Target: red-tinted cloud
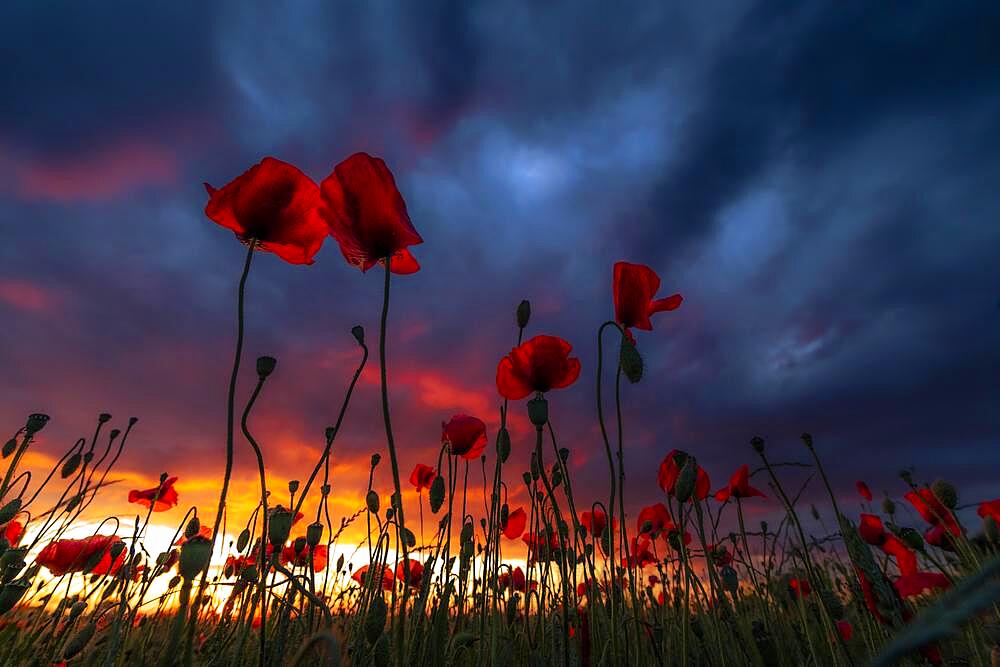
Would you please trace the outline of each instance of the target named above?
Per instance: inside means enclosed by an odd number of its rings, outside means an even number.
[[[50,311],[60,302],[60,297],[49,290],[26,280],[12,279],[0,279],[0,303],[20,311],[38,313]]]

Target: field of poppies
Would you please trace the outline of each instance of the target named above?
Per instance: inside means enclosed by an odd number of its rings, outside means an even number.
[[[582,665],[1000,665],[1000,499],[964,499],[948,480],[924,480],[908,469],[900,472],[898,486],[876,495],[860,480],[854,498],[835,495],[822,441],[803,432],[800,444],[775,446],[749,432],[739,465],[709,473],[692,452],[666,450],[655,477],[663,500],[630,514],[626,496],[623,383],[642,384],[644,347],[655,347],[654,321],[683,306],[681,294],[660,296],[660,278],[651,267],[620,261],[610,268],[614,317],[579,336],[598,336],[597,359],[580,361],[568,340],[544,334],[527,301],[511,307],[511,350],[497,350],[496,384],[500,428],[489,434],[482,415],[444,415],[438,458],[401,471],[390,411],[392,367],[386,348],[392,282],[421,269],[410,248],[423,243],[385,162],[360,152],[342,161],[319,185],[291,164],[269,157],[219,189],[207,184],[206,218],[231,231],[247,248],[237,285],[235,351],[226,402],[225,461],[217,507],[193,507],[182,515],[176,477],[162,476],[157,486],[125,492],[111,484],[114,468],[139,420],[119,423],[106,413],[43,474],[28,470],[24,461],[50,417],[32,413],[2,447],[4,474],[0,493],[0,664],[9,665]],[[316,464],[282,488],[267,488],[267,447],[253,436],[250,418],[278,361],[262,356],[251,369],[243,357],[246,286],[255,256],[266,251],[293,265],[310,265],[328,235],[335,239],[348,263],[383,280],[380,328],[373,336],[356,326],[357,366]],[[376,342],[385,448],[373,454],[365,505],[347,517],[330,516],[331,460],[359,378],[370,358],[369,344]],[[601,438],[592,445],[608,466],[604,488],[575,488],[569,462],[575,453],[558,440],[547,395],[586,382],[595,395],[594,416]],[[235,448],[251,448],[259,470],[259,504],[248,517],[226,513]],[[176,528],[166,551],[146,547],[152,514],[170,518]],[[349,561],[338,549],[346,530],[362,525],[369,536]],[[528,415],[534,438],[513,440],[506,426],[510,410]],[[746,519],[746,505],[768,504],[782,517],[775,525]],[[92,517],[96,497],[139,520]],[[391,468],[392,490],[381,496],[371,483],[379,465]],[[240,372],[257,374],[251,396],[236,396]],[[823,493],[829,502],[807,506],[800,500],[807,488]],[[482,467],[485,489],[469,487],[469,466]],[[407,483],[419,492],[417,504],[401,502]],[[68,538],[83,523],[97,526],[89,536]]]

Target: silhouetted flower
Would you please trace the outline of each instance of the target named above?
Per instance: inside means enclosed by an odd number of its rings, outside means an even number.
[[[98,555],[103,554],[88,571],[94,574],[114,574],[120,568],[126,557],[126,551],[122,550],[112,563],[111,546],[123,542],[118,536],[95,535],[81,539],[62,539],[51,542],[43,548],[36,558],[36,562],[45,567],[55,576],[61,576],[70,572],[84,572]]]
[[[721,489],[715,493],[715,499],[723,503],[731,497],[741,498],[754,497],[767,497],[763,493],[749,484],[749,469],[748,465],[744,464],[733,474],[727,486]]]
[[[392,589],[394,581],[394,576],[391,568],[385,567],[383,571],[382,582],[382,588],[387,591]],[[369,565],[365,565],[358,569],[352,574],[351,578],[360,584],[366,585],[366,576],[369,570]]]
[[[145,490],[131,490],[128,495],[128,502],[140,505],[148,508],[152,505],[153,512],[166,511],[176,506],[179,500],[178,491],[173,487],[179,478],[175,476],[167,479],[157,487]]]
[[[471,460],[479,458],[486,447],[487,441],[485,424],[482,420],[472,416],[461,414],[457,414],[446,423],[442,421],[442,442],[448,445],[450,453]]]
[[[328,561],[328,550],[326,545],[319,545],[312,547],[304,542],[304,538],[300,538],[303,542],[303,547],[297,551],[295,542],[283,548],[279,555],[279,561],[284,567],[290,564],[300,567],[307,567],[311,558],[314,571],[321,571],[326,568]]]
[[[506,518],[501,527],[503,534],[509,539],[514,540],[521,536],[525,528],[527,521],[527,516],[524,508],[519,508],[509,513]]]
[[[653,299],[660,286],[660,277],[648,266],[620,261],[614,265],[613,280],[613,295],[616,321],[626,329],[633,327],[644,330],[652,330],[651,315],[658,312],[674,310],[680,306],[683,299],[679,293],[660,299]]]
[[[540,335],[532,338],[513,349],[509,354],[502,358],[498,366],[496,380],[499,393],[504,397],[511,400],[518,400],[526,397],[534,392],[546,392],[552,389],[569,387],[578,378],[581,368],[579,359],[569,357],[572,347],[568,342],[559,337]]]
[[[680,450],[675,449],[670,451],[661,463],[658,470],[657,479],[660,488],[669,495],[674,495],[678,477],[689,454]],[[693,496],[703,501],[710,493],[710,478],[700,465],[697,468],[697,472]]]
[[[423,564],[414,559],[409,559],[409,579],[405,578],[404,563],[400,562],[397,566],[395,576],[397,580],[402,582],[411,587],[418,588],[421,586],[424,570]]]
[[[429,489],[437,475],[435,469],[427,465],[418,463],[414,468],[409,479],[410,483],[414,486],[418,493],[425,489]]]

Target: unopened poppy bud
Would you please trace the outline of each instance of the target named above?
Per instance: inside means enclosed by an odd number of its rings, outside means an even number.
[[[568,460],[569,454],[570,452],[568,448],[563,447],[559,449],[559,452],[558,452],[560,460],[565,464]]]
[[[414,533],[408,528],[403,528],[402,533],[402,537],[407,548],[413,548],[416,544],[416,539]]]
[[[541,429],[548,421],[548,402],[540,392],[532,399],[528,401],[527,406],[529,418],[531,422],[536,428]]]
[[[181,581],[181,575],[176,575],[169,580],[167,585],[168,589],[175,588]]]
[[[194,578],[208,567],[212,552],[212,544],[210,540],[200,535],[196,535],[181,546],[178,564],[178,571],[183,578],[190,580]]]
[[[240,574],[240,579],[248,583],[256,583],[259,579],[259,569],[255,564],[244,568]]]
[[[92,460],[94,456],[94,455],[93,451],[88,451],[84,454],[83,459],[84,463],[89,464]]]
[[[185,528],[184,535],[185,538],[189,539],[193,537],[199,533],[201,526],[200,521],[198,517],[194,517],[190,519]]]
[[[3,585],[0,589],[0,615],[4,614],[14,608],[22,598],[30,587],[30,582],[25,579],[19,579]]]
[[[82,455],[80,452],[76,452],[67,459],[62,468],[60,473],[62,479],[65,479],[72,475],[78,468],[82,460]]]
[[[768,529],[768,523],[765,521],[761,521],[760,524],[761,531],[763,535],[767,535]]]
[[[988,540],[995,544],[1000,543],[1000,527],[994,517],[988,515],[983,519],[984,533]]]
[[[372,514],[376,514],[379,512],[380,504],[379,494],[373,490],[368,490],[366,497],[366,502],[367,508]]]
[[[369,642],[374,645],[383,634],[387,612],[385,601],[381,595],[375,595],[364,620],[364,633]]]
[[[159,483],[162,485],[168,478],[168,473],[164,472],[160,474]]]
[[[112,418],[111,414],[104,412],[106,413],[101,413],[98,418],[99,422],[103,424],[104,423],[108,422]]]
[[[429,493],[429,502],[432,513],[436,514],[443,504],[445,497],[445,487],[444,478],[439,475],[433,480]]]
[[[327,426],[324,433],[325,437],[327,443],[331,443],[336,435],[336,429],[331,426]]]
[[[292,480],[288,482],[288,486],[289,492],[293,494],[297,492],[299,488],[300,484],[299,480]]]
[[[117,542],[111,546],[109,550],[112,562],[116,561],[125,549],[125,544],[122,542]]]
[[[380,454],[376,452],[372,454],[371,459],[371,468],[375,468],[379,463],[381,459]]]
[[[6,524],[13,519],[20,510],[22,505],[22,501],[19,497],[11,500],[0,508],[0,525]]]
[[[84,650],[91,640],[96,632],[97,627],[95,621],[90,621],[81,628],[70,640],[66,645],[63,652],[63,661],[70,660]]]
[[[755,452],[759,454],[764,452],[764,439],[758,436],[754,436],[750,442]]]
[[[621,342],[620,351],[620,363],[622,370],[630,382],[634,384],[639,382],[642,378],[644,367],[644,362],[634,343],[626,337],[623,337]]]
[[[911,471],[907,470],[908,469],[904,469],[899,472],[899,477],[905,482],[909,485],[913,486],[913,480]]]
[[[268,523],[268,539],[270,543],[276,547],[280,545],[284,545],[288,539],[291,529],[294,517],[293,513],[289,510],[279,505],[271,512]]]
[[[307,540],[303,537],[298,537],[293,542],[293,547],[294,553],[298,556],[302,555],[307,546]]]
[[[511,448],[511,443],[509,433],[505,427],[501,427],[498,431],[496,445],[498,458],[501,464],[506,462],[510,454]]]
[[[561,484],[562,480],[562,474],[560,468],[555,468],[552,472],[552,476],[551,482],[553,487],[557,487]]]
[[[7,458],[13,453],[17,446],[17,440],[14,438],[10,438],[4,445],[1,452],[3,458]]]
[[[682,503],[687,501],[691,496],[694,490],[697,474],[697,464],[693,456],[688,456],[684,465],[678,475],[675,487],[675,496],[678,501]]]
[[[109,432],[109,436],[112,441],[116,439],[121,433],[121,429],[113,429]]]
[[[522,300],[518,306],[516,312],[516,317],[517,325],[520,329],[524,329],[529,322],[531,313],[530,301],[526,300]]]
[[[327,496],[330,494],[331,490],[331,485],[327,484],[325,484],[321,486],[321,493],[323,496]]]
[[[882,504],[883,511],[890,516],[894,515],[896,509],[896,505],[889,496],[883,499]]]
[[[811,435],[807,432],[803,432],[800,437],[803,442],[808,449],[813,449],[813,439]]]
[[[950,509],[955,509],[958,503],[958,499],[956,487],[952,484],[942,479],[934,480],[931,488],[934,494],[941,502],[945,506]]]
[[[364,328],[359,325],[355,325],[351,330],[351,335],[355,338],[359,345],[364,345],[365,341],[365,335]]]
[[[249,528],[244,528],[238,537],[236,547],[238,552],[242,552],[246,548],[249,543],[251,537],[251,533]]]
[[[500,515],[500,523],[503,527],[507,522],[509,518],[509,508],[508,504],[504,503],[501,507],[499,517]]]
[[[262,379],[269,377],[275,369],[277,362],[276,358],[269,356],[262,356],[257,358],[256,363],[256,368],[259,379]]]
[[[70,625],[86,610],[87,606],[86,602],[82,601],[76,601],[71,605],[67,620],[67,625]]]
[[[323,532],[323,524],[317,522],[309,525],[306,531],[306,540],[310,547],[317,546],[321,540]]]
[[[532,483],[532,477],[528,472],[524,472],[522,476],[523,481],[525,485],[530,487]]]
[[[41,413],[34,413],[29,415],[25,428],[26,434],[29,436],[33,435],[44,428],[48,422],[50,418],[48,415]]]
[[[924,547],[924,541],[919,531],[912,528],[904,527],[894,531],[900,539],[902,541],[911,549],[918,551],[923,551]]]

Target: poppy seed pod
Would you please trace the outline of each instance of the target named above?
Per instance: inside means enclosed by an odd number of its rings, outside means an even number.
[[[506,427],[502,427],[498,430],[497,437],[497,453],[501,464],[506,462],[510,454],[511,448],[511,444],[509,432],[507,431]]]
[[[258,376],[261,379],[266,378],[272,374],[275,369],[277,362],[276,358],[269,356],[262,356],[257,358],[256,363],[256,368]]]
[[[675,488],[675,496],[678,501],[682,503],[687,501],[693,493],[697,476],[697,464],[694,457],[689,455],[686,460],[678,476]]]
[[[540,392],[533,399],[529,400],[527,406],[529,418],[531,422],[537,429],[541,429],[548,421],[548,402]]]
[[[367,508],[372,514],[376,514],[379,512],[380,504],[379,494],[373,490],[369,490],[366,496],[366,502]]]
[[[941,502],[946,507],[950,509],[955,509],[958,503],[957,489],[954,485],[942,479],[934,480],[931,488],[934,494]]]
[[[764,439],[758,436],[754,436],[750,442],[755,452],[759,454],[763,453],[764,449]]]
[[[44,428],[48,422],[50,418],[48,415],[41,413],[34,413],[29,415],[25,428],[26,433],[30,436],[33,435]]]
[[[522,300],[516,310],[516,318],[517,326],[521,329],[525,329],[530,320],[531,310],[530,302],[527,300]]]
[[[208,567],[212,553],[212,544],[210,540],[200,535],[196,535],[181,546],[178,564],[178,571],[184,579],[191,580]]]
[[[289,492],[293,494],[297,492],[300,485],[299,480],[292,480],[288,482],[288,486]]]
[[[893,531],[910,549],[923,552],[924,548],[924,541],[919,531],[912,528],[907,528],[899,528]]]
[[[271,513],[268,523],[268,538],[270,543],[275,546],[283,545],[288,539],[291,529],[294,517],[293,513],[279,505]]]
[[[10,438],[4,445],[1,452],[3,458],[7,458],[13,453],[17,446],[17,440],[14,438]]]
[[[306,540],[310,547],[313,547],[318,545],[322,537],[323,531],[323,525],[319,522],[308,525],[306,533]]]
[[[355,338],[359,345],[365,345],[365,333],[363,327],[359,325],[355,325],[351,330],[351,335]]]
[[[445,488],[444,477],[438,476],[433,480],[429,493],[429,502],[432,513],[437,513],[443,504],[445,497]]]

